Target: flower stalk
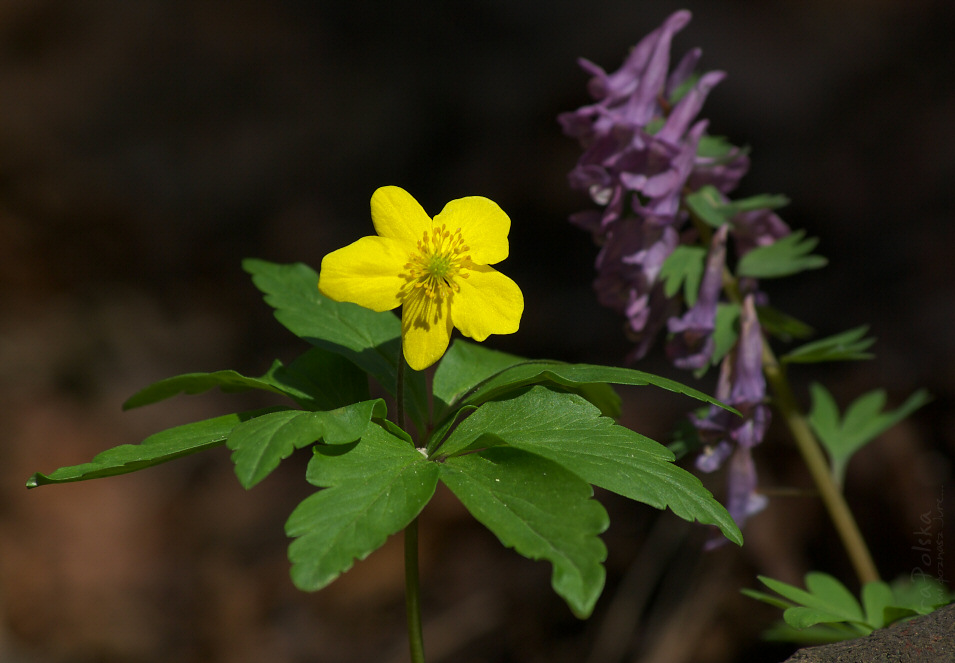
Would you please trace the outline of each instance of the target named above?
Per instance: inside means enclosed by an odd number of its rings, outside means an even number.
[[[418,555],[418,519],[416,518],[404,529],[405,565],[405,584],[406,594],[405,598],[410,656],[412,663],[425,663],[421,616],[420,603],[420,589]]]
[[[418,517],[404,528],[405,595],[407,628],[411,663],[425,663],[420,604],[420,584],[418,542]],[[404,430],[405,424],[404,401],[404,391],[405,361],[403,353],[399,351],[397,362],[396,387],[396,418],[399,426]]]
[[[799,406],[783,369],[768,343],[763,342],[763,371],[773,392],[776,407],[793,437],[850,560],[861,585],[880,579],[876,566],[854,517],[842,493],[834,481],[825,455]]]

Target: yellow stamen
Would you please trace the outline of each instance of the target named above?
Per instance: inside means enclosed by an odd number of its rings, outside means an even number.
[[[452,232],[443,225],[423,232],[422,238],[417,242],[417,250],[411,253],[404,267],[406,271],[402,276],[406,279],[407,285],[403,294],[406,298],[415,289],[423,289],[426,296],[432,300],[441,300],[461,290],[456,278],[468,278],[473,263],[469,254],[470,247],[464,242],[460,228]]]

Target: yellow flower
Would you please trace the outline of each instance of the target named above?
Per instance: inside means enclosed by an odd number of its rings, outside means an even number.
[[[318,286],[321,293],[333,300],[351,302],[376,311],[387,311],[402,305],[402,347],[407,364],[414,370],[423,370],[437,361],[447,349],[453,327],[479,342],[491,335],[517,332],[523,310],[523,295],[515,282],[489,266],[505,259],[508,254],[509,217],[492,200],[476,196],[453,200],[432,220],[412,195],[399,187],[387,186],[377,189],[371,198],[371,214],[377,236],[364,237],[323,257]]]

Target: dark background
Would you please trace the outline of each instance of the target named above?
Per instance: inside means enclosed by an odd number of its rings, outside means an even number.
[[[705,50],[701,67],[729,72],[703,108],[712,132],[752,146],[753,167],[738,193],[786,193],[793,201],[783,218],[821,239],[819,251],[832,261],[825,270],[766,285],[775,304],[829,334],[868,322],[878,340],[876,361],[795,371],[801,396],[808,379],[824,380],[842,404],[879,385],[895,406],[917,387],[929,387],[936,401],[856,457],[846,490],[886,578],[919,570],[951,580],[955,488],[951,486],[955,389],[953,233],[955,10],[950,2],[638,2],[623,0],[528,2],[93,1],[4,0],[0,3],[0,419],[0,661],[387,661],[406,658],[400,536],[318,595],[298,594],[288,579],[282,522],[308,491],[299,455],[248,494],[237,485],[224,449],[133,475],[31,491],[21,487],[31,473],[86,461],[97,452],[173,425],[240,408],[255,399],[209,394],[122,414],[122,400],[151,381],[183,372],[233,368],[254,375],[304,349],[273,318],[239,265],[244,256],[319,265],[322,255],[372,231],[367,200],[381,184],[403,185],[433,214],[450,199],[478,193],[497,201],[512,217],[511,257],[499,267],[524,289],[527,310],[519,334],[489,339],[490,346],[532,356],[618,364],[629,350],[618,317],[598,306],[590,288],[595,247],[565,219],[588,202],[565,186],[579,147],[560,133],[555,115],[588,102],[578,55],[616,70],[630,46],[680,6],[694,10],[694,20],[675,40],[674,59],[697,44]],[[699,554],[705,532],[667,515],[600,494],[611,515],[607,589],[590,621],[577,622],[549,587],[550,568],[505,550],[442,492],[423,515],[422,552],[426,639],[431,661],[629,661],[672,663],[782,660],[792,648],[758,645],[757,635],[777,614],[737,594],[760,573],[797,583],[811,567],[834,573],[854,587],[852,572],[817,501],[790,492],[810,485],[786,436],[777,428],[755,455],[771,505],[746,528],[747,546]],[[645,389],[625,391],[627,424],[662,441],[691,402]],[[693,381],[653,356],[638,367]],[[937,544],[928,554],[918,549],[925,515]],[[722,477],[706,478],[719,495]]]

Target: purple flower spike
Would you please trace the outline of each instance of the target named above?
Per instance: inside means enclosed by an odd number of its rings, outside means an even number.
[[[693,79],[702,51],[692,48],[670,72],[672,38],[691,20],[689,12],[679,10],[637,44],[617,71],[611,73],[583,59],[579,65],[592,76],[587,87],[595,102],[558,117],[565,133],[577,139],[585,150],[569,176],[570,187],[586,193],[598,208],[571,215],[572,223],[592,233],[601,248],[596,263],[595,289],[601,303],[620,312],[627,318],[626,333],[635,345],[627,361],[643,358],[664,328],[670,333],[666,354],[678,368],[704,370],[712,360],[717,307],[723,290],[723,276],[730,246],[737,260],[754,248],[768,245],[790,233],[788,226],[769,208],[750,210],[736,214],[713,233],[696,302],[680,315],[683,304],[679,297],[669,297],[658,275],[665,261],[683,241],[695,245],[703,229],[687,227],[691,211],[703,215],[687,196],[707,186],[717,189],[715,205],[725,204],[751,164],[745,151],[707,135],[708,121],[698,117],[712,89],[726,77],[722,71],[711,71]],[[762,367],[763,337],[755,306],[767,302],[756,279],[740,278],[736,285],[743,296],[736,345],[722,358],[715,398],[736,408],[742,417],[715,406],[691,418],[705,450],[695,461],[700,471],[712,472],[728,464],[728,510],[739,525],[765,506],[766,498],[756,493],[756,473],[750,450],[762,442],[771,418]],[[712,220],[692,217],[694,225]]]

